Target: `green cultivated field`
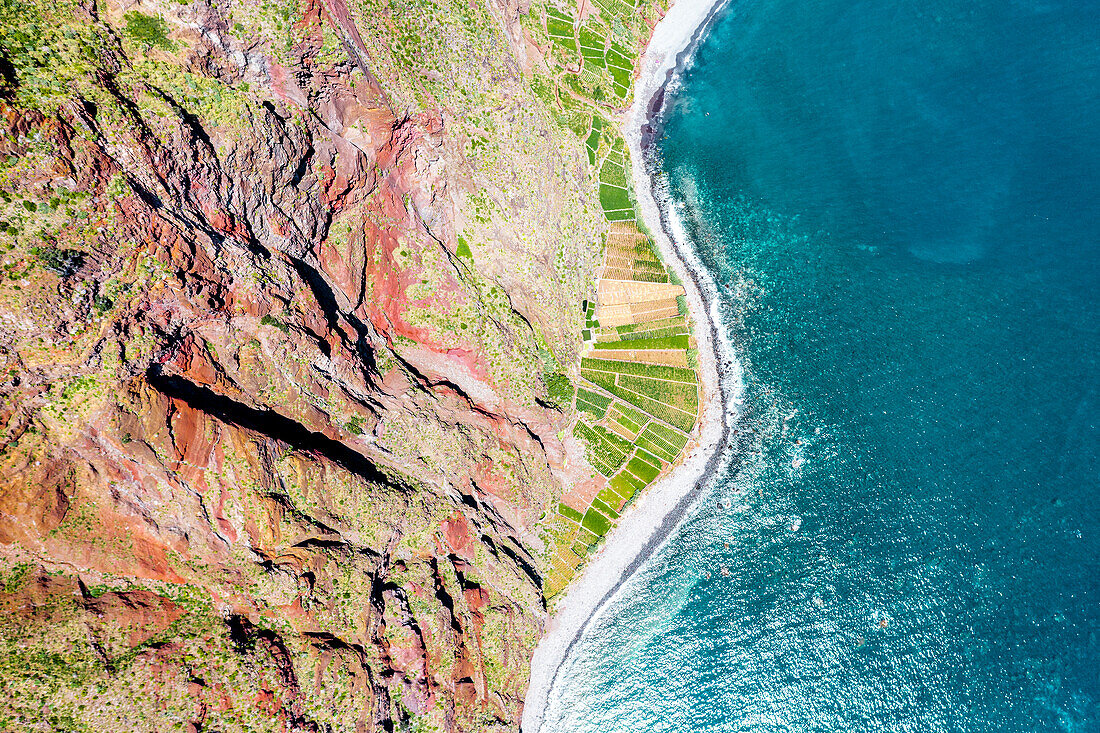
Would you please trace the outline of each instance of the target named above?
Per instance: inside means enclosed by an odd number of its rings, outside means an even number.
[[[585,458],[603,485],[587,506],[559,505],[543,522],[553,548],[543,591],[548,599],[561,591],[638,491],[656,479],[684,450],[699,407],[695,370],[636,362],[583,358],[574,403],[578,415],[571,434],[584,446]],[[551,74],[536,74],[531,87],[556,111],[557,118],[583,145],[592,188],[607,222],[636,222],[629,153],[618,129],[620,112],[629,102],[638,53],[664,6],[630,0],[596,0],[591,13],[579,21],[575,4],[534,1],[519,21],[543,49],[548,42]],[[596,304],[585,301],[581,308],[583,315],[582,340],[586,348],[635,350],[674,349],[690,354],[690,325],[684,315],[616,328],[602,328],[596,317]],[[672,279],[648,239],[640,234],[609,247],[607,278],[667,284]]]

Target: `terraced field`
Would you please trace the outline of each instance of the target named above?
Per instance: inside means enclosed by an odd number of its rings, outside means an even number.
[[[559,8],[548,4],[545,9],[545,33],[563,62],[562,66],[574,69],[569,72],[580,78],[581,96],[598,101],[612,101],[625,102],[628,98],[637,54],[616,38],[615,28],[622,26],[624,20],[637,22],[638,16],[634,3],[622,0],[596,0],[600,12],[591,14],[583,21],[577,22],[570,11],[576,8]]]
[[[696,424],[699,407],[699,386],[683,287],[676,283],[656,254],[649,238],[639,230],[634,221],[614,219],[619,209],[604,210],[610,224],[595,302],[584,302],[586,351],[579,366],[582,379],[575,398],[578,415],[572,433],[585,447],[586,458],[593,470],[592,480],[578,483],[566,493],[551,524],[557,546],[552,570],[545,585],[548,598],[561,591],[637,494],[671,467],[683,451]]]
[[[638,52],[661,6],[644,0],[598,0],[579,18],[574,5],[534,1],[523,21],[527,31],[544,51],[552,74],[536,88],[563,127],[582,139],[606,226],[603,257],[592,301],[582,303],[585,321],[581,336],[585,344],[574,401],[576,416],[571,432],[585,452],[581,474],[567,490],[556,510],[549,513],[542,526],[551,545],[551,566],[545,576],[544,593],[548,599],[561,592],[637,494],[669,469],[683,452],[698,419],[699,391],[691,332],[682,287],[665,267],[648,236],[639,227],[626,144],[617,129],[621,112],[628,102]]]

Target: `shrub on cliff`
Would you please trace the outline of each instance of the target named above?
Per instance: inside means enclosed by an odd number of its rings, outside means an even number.
[[[168,51],[174,50],[175,44],[168,39],[168,26],[165,20],[160,17],[147,15],[138,11],[129,11],[122,16],[126,24],[124,31],[125,35],[135,42],[143,45],[146,52],[155,47]]]
[[[101,53],[102,40],[97,36],[91,24],[79,22],[72,0],[0,0],[0,96],[21,106],[45,111],[50,110],[60,101],[68,98],[94,68]]]
[[[52,247],[34,248],[33,253],[45,269],[63,278],[72,277],[84,264],[84,253],[76,250]]]

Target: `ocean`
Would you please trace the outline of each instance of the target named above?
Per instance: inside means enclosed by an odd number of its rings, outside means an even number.
[[[545,732],[784,731],[1100,731],[1100,198],[1100,2],[732,0],[704,39],[669,102],[656,156],[673,207],[718,289],[723,319],[743,369],[742,448],[701,492],[698,504],[587,630],[566,659],[546,710]]]

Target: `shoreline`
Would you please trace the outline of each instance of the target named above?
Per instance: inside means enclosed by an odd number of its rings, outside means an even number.
[[[568,653],[626,582],[670,534],[728,456],[738,414],[726,410],[726,406],[739,403],[739,368],[728,341],[721,330],[716,287],[686,241],[669,201],[657,189],[654,145],[668,89],[685,67],[716,15],[725,7],[727,0],[680,0],[674,3],[653,31],[642,59],[633,102],[621,129],[630,151],[633,178],[640,215],[665,263],[683,283],[696,338],[702,394],[699,433],[686,457],[668,474],[654,483],[619,521],[600,552],[567,589],[532,656],[530,680],[520,728],[524,733],[535,733],[541,728],[551,693]]]

